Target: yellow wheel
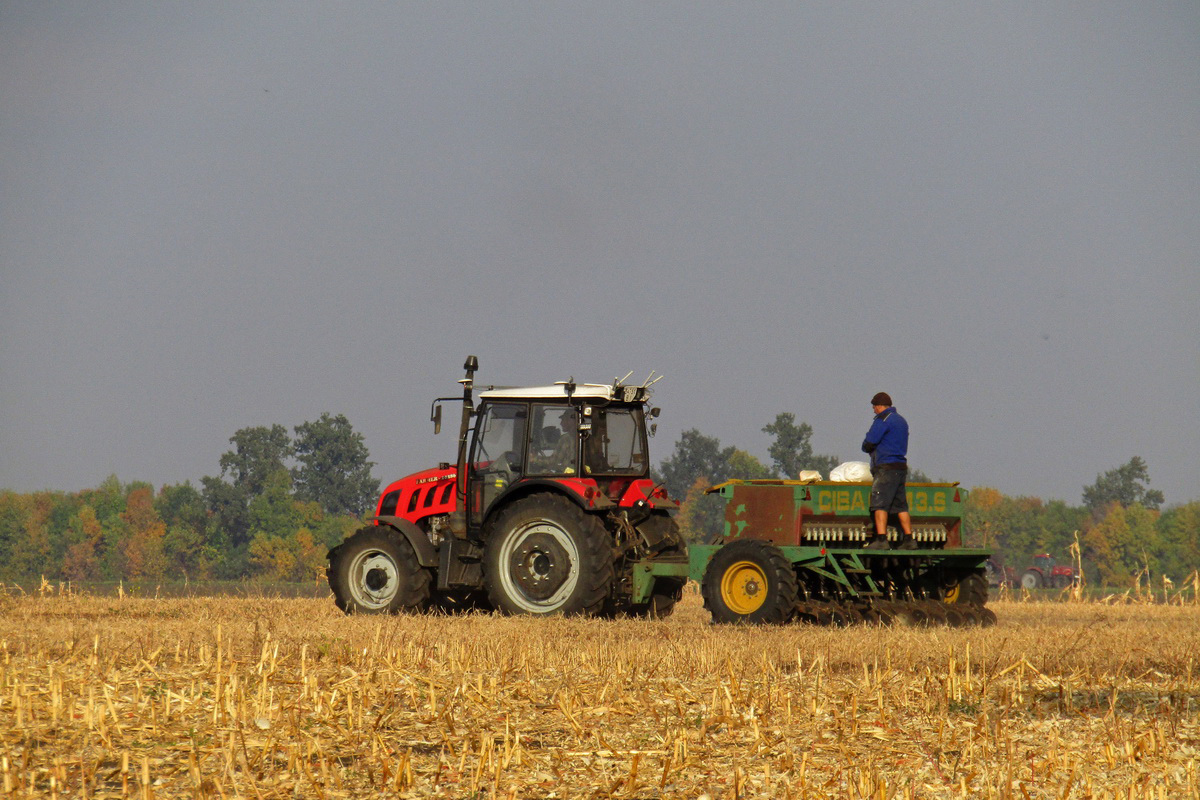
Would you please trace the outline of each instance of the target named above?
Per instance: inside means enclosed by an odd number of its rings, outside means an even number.
[[[736,623],[781,623],[789,620],[795,611],[798,595],[797,578],[793,567],[778,547],[766,542],[749,539],[740,539],[723,546],[710,560],[701,585],[704,601],[715,622]]]
[[[988,598],[988,590],[985,576],[976,572],[964,576],[952,585],[945,588],[943,598],[943,602],[948,603],[981,606],[985,604]]]
[[[736,613],[743,615],[751,614],[761,608],[766,599],[767,591],[767,578],[760,565],[744,560],[735,563],[726,570],[721,579],[721,597],[726,606]]]

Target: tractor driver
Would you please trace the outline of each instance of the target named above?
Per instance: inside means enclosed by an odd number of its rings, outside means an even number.
[[[912,537],[911,520],[906,495],[908,423],[896,410],[889,395],[880,391],[870,399],[875,418],[862,444],[862,450],[870,455],[873,481],[870,497],[870,509],[874,518],[875,536],[866,546],[870,549],[891,549],[887,537],[887,524],[889,513],[895,513],[903,531],[903,537],[898,547],[902,549],[915,549],[916,545]]]
[[[578,427],[577,412],[571,407],[562,412],[559,421],[560,430],[552,452],[537,459],[541,467],[550,472],[565,474],[575,474],[578,446]],[[553,428],[548,428],[547,432],[553,432]]]

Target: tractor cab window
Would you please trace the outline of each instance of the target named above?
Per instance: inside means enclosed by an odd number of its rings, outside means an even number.
[[[475,488],[472,500],[473,510],[484,514],[491,502],[522,474],[522,454],[524,450],[527,410],[525,404],[495,403],[487,406],[477,424],[476,433],[470,461],[470,468]]]
[[[642,475],[646,472],[647,462],[642,408],[638,407],[599,407],[594,410],[592,430],[585,440],[584,453],[584,470],[586,474],[621,475]]]
[[[579,441],[577,407],[536,403],[531,406],[532,423],[527,462],[528,466],[527,475],[575,475],[578,471],[578,449]]]

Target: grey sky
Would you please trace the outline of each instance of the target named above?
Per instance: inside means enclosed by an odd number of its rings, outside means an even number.
[[[112,474],[162,485],[213,474],[234,430],[343,412],[363,435],[384,481],[453,457],[454,434],[434,438],[427,416],[432,397],[455,393],[465,355],[478,354],[483,382],[520,384],[662,372],[657,462],[691,426],[766,458],[764,425],[784,410],[813,425],[816,450],[857,461],[874,391],[888,390],[913,427],[911,461],[933,476],[1075,502],[1098,474],[1141,454],[1169,504],[1198,499],[1200,392],[1200,7],[1197,3],[541,3],[215,4],[0,2],[0,488],[79,490]]]

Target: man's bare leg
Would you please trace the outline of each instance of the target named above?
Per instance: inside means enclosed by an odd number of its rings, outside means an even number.
[[[884,510],[874,510],[873,517],[876,535],[864,546],[868,549],[877,550],[886,550],[891,548],[887,538],[887,519],[888,513]]]

